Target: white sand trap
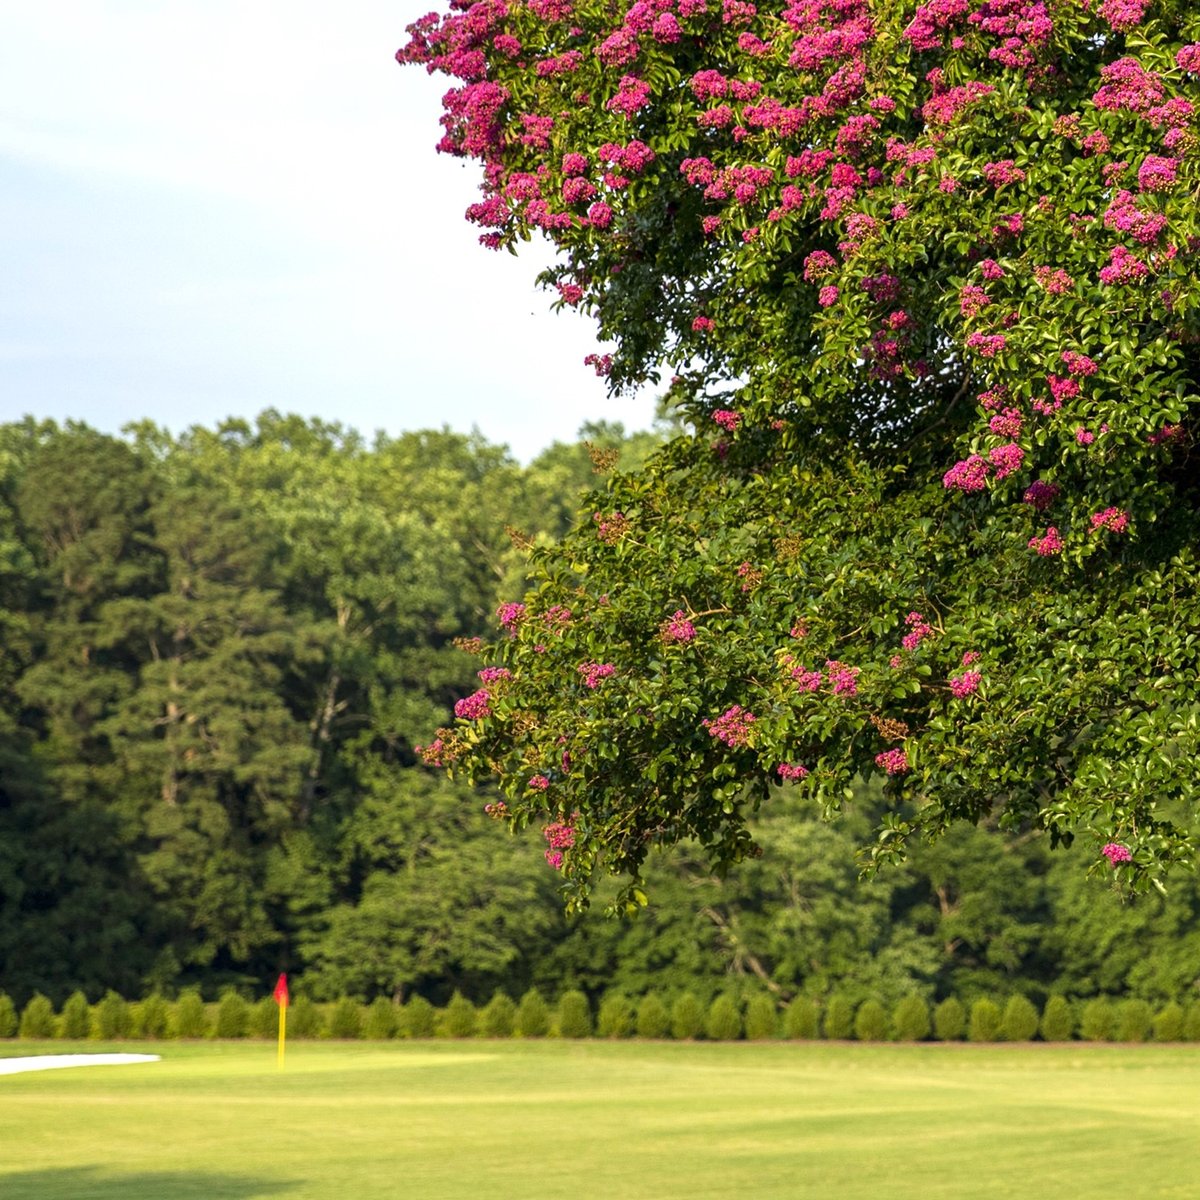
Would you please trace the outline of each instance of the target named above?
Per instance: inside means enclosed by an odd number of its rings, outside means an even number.
[[[69,1054],[0,1058],[0,1075],[75,1067],[110,1065],[119,1065],[160,1061],[161,1056],[157,1055],[122,1053],[97,1053],[93,1054]]]

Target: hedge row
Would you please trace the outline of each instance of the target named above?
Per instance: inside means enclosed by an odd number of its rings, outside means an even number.
[[[1200,1002],[1186,1009],[1171,1001],[1155,1012],[1146,1001],[1095,999],[1076,1004],[1058,995],[1050,998],[1041,1012],[1024,996],[1010,997],[1003,1007],[989,999],[977,999],[968,1007],[953,997],[931,1009],[920,996],[907,996],[890,1010],[872,997],[857,1004],[835,995],[822,1006],[803,996],[782,1008],[773,997],[758,993],[744,1003],[730,995],[719,995],[707,1006],[689,992],[667,1001],[653,993],[636,1000],[617,994],[605,995],[595,1014],[583,992],[567,991],[553,1009],[535,989],[516,1002],[501,992],[480,1009],[458,994],[440,1011],[419,995],[400,1006],[383,997],[366,1006],[348,998],[320,1005],[300,995],[289,1010],[287,1031],[291,1037],[349,1039],[511,1037],[698,1039],[720,1040],[817,1039],[876,1041],[1055,1041],[1175,1042],[1200,1040]],[[111,991],[94,1005],[79,991],[56,1013],[48,998],[37,993],[19,1014],[8,995],[0,992],[0,1038],[51,1039],[273,1038],[277,1035],[278,1009],[269,996],[252,1003],[233,990],[206,1004],[197,991],[185,991],[173,1002],[157,994],[131,1003]]]

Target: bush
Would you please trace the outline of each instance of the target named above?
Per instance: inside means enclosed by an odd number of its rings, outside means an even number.
[[[475,1038],[478,1028],[478,1016],[473,1004],[456,990],[442,1013],[438,1031],[441,1036],[457,1039]]]
[[[599,1007],[596,1026],[597,1036],[604,1038],[626,1038],[632,1034],[634,1026],[634,1013],[632,1004],[628,997],[616,992],[606,993]]]
[[[82,1040],[88,1037],[90,1026],[90,1011],[87,999],[82,991],[74,991],[65,1003],[61,1011],[59,1023],[59,1037],[69,1040]]]
[[[33,995],[22,1012],[19,1027],[19,1036],[24,1039],[39,1039],[52,1038],[54,1034],[54,1011],[50,1000],[40,992]]]
[[[757,994],[751,998],[747,1005],[745,1017],[745,1035],[748,1040],[768,1040],[779,1037],[779,1016],[777,1006],[773,997],[763,994]]]
[[[1080,1022],[1080,1035],[1084,1040],[1095,1041],[1104,1041],[1111,1040],[1115,1029],[1115,1015],[1111,1004],[1107,998],[1097,997],[1090,1000],[1083,1006]]]
[[[937,1005],[934,1011],[933,1021],[935,1037],[942,1041],[960,1040],[965,1036],[967,1024],[967,1015],[963,1004],[955,997],[948,997]]]
[[[18,1020],[15,1006],[11,998],[5,992],[0,992],[0,1038],[11,1038],[16,1035],[18,1028]]]
[[[1013,1042],[1024,1042],[1032,1040],[1038,1031],[1039,1019],[1036,1008],[1028,998],[1022,995],[1015,995],[1010,997],[1005,1006],[1002,1018],[1000,1034],[1003,1040]]]
[[[256,1001],[250,1008],[248,1027],[250,1036],[259,1039],[271,1039],[277,1037],[279,1025],[279,1007],[272,996],[265,996]],[[294,1032],[289,1021],[288,1032]]]
[[[852,1005],[844,996],[834,995],[828,1001],[824,1015],[823,1028],[824,1037],[831,1040],[848,1040],[853,1032],[854,1014]]]
[[[888,1026],[886,1010],[878,1000],[872,997],[867,999],[858,1007],[854,1021],[854,1031],[856,1040],[878,1042],[886,1039]]]
[[[398,1022],[397,1006],[385,996],[379,996],[368,1006],[364,1026],[364,1036],[371,1040],[386,1040],[396,1037]]]
[[[299,1039],[317,1039],[324,1035],[326,1027],[325,1019],[316,1004],[305,995],[292,999],[287,1016],[287,1033]]]
[[[349,997],[341,997],[334,1006],[329,1021],[329,1035],[332,1039],[361,1039],[363,1023],[362,1009],[358,1002]]]
[[[195,1039],[204,1038],[208,1031],[208,1019],[206,1010],[198,990],[188,989],[181,993],[174,1007],[174,1019],[173,1023],[176,1037],[183,1039]]]
[[[560,997],[557,1010],[557,1026],[559,1037],[573,1039],[590,1037],[592,1030],[590,1006],[585,994],[577,990],[569,990]]]
[[[991,1000],[983,998],[975,1001],[971,1006],[968,1028],[968,1039],[972,1042],[992,1042],[997,1040],[1000,1031],[1002,1015],[998,1006]]]
[[[517,1008],[515,1003],[507,994],[497,991],[483,1010],[481,1016],[482,1029],[485,1036],[493,1038],[508,1038],[513,1035]]]
[[[1047,1000],[1042,1016],[1040,1028],[1042,1039],[1048,1042],[1061,1042],[1070,1040],[1074,1036],[1075,1024],[1074,1013],[1070,1002],[1062,995],[1054,995]]]
[[[1185,1011],[1183,1033],[1184,1040],[1191,1042],[1200,1042],[1200,1002],[1192,1002]]]
[[[695,995],[689,992],[684,992],[677,996],[671,1007],[671,1036],[677,1040],[693,1040],[702,1036],[704,1023],[704,1010]]]
[[[788,1005],[784,1014],[784,1036],[789,1039],[798,1040],[810,1040],[818,1037],[818,1014],[815,1004],[809,997],[797,996]]]
[[[92,1014],[92,1035],[101,1040],[117,1040],[130,1038],[132,1030],[132,1015],[129,1004],[115,991],[109,990],[95,1007]]]
[[[636,1030],[638,1037],[646,1039],[663,1039],[670,1029],[670,1015],[665,1005],[658,995],[652,992],[644,996],[638,1004],[636,1019]]]
[[[525,1038],[541,1038],[548,1034],[550,1026],[550,1014],[547,1004],[536,988],[531,988],[522,998],[518,1006],[515,1018],[515,1031],[518,1036]]]
[[[1127,999],[1119,1005],[1117,1013],[1116,1040],[1122,1042],[1144,1042],[1150,1037],[1152,1023],[1152,1010],[1146,1001],[1138,999]]]
[[[738,1005],[732,997],[722,993],[715,998],[709,1008],[705,1023],[705,1033],[709,1039],[719,1041],[737,1040],[742,1034],[742,1020]]]
[[[155,1040],[167,1037],[170,1023],[170,1008],[165,998],[159,992],[154,992],[140,1003],[133,1014],[134,1036]]]
[[[928,1005],[921,996],[910,994],[899,1001],[892,1014],[892,1036],[898,1040],[908,1042],[919,1042],[929,1037],[931,1027]]]
[[[234,990],[226,990],[220,997],[216,1013],[215,1037],[225,1039],[240,1039],[247,1035],[249,1020],[249,1006],[246,1000]]]
[[[1184,1016],[1182,1007],[1174,1002],[1169,1002],[1153,1017],[1153,1039],[1157,1042],[1178,1042],[1183,1040],[1183,1030]]]

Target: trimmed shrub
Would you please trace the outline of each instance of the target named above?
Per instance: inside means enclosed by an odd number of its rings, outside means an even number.
[[[398,1020],[397,1006],[385,996],[379,996],[368,1006],[364,1024],[364,1037],[371,1040],[385,1040],[394,1038],[397,1032]]]
[[[636,1022],[636,1030],[638,1037],[646,1039],[663,1039],[670,1029],[670,1015],[664,1003],[656,993],[650,993],[642,997],[637,1007]]]
[[[472,1038],[476,1036],[478,1025],[478,1015],[473,1004],[456,990],[441,1015],[438,1032],[440,1036],[457,1039]]]
[[[481,1012],[481,1024],[484,1035],[493,1038],[508,1038],[513,1035],[517,1008],[515,1002],[505,993],[497,991]]]
[[[134,1036],[150,1039],[162,1039],[168,1036],[170,1021],[170,1009],[167,1001],[160,993],[154,992],[137,1005],[133,1014]]]
[[[777,1006],[773,997],[763,994],[755,994],[747,1003],[745,1018],[745,1035],[748,1040],[769,1040],[779,1037],[779,1016]]]
[[[45,1039],[54,1037],[54,1011],[50,1000],[38,991],[31,998],[22,1011],[19,1026],[19,1036],[23,1039]]]
[[[15,1036],[18,1030],[18,1019],[14,1003],[7,993],[0,992],[0,1038],[11,1038]]]
[[[361,1005],[350,997],[343,997],[335,1003],[329,1019],[329,1034],[330,1038],[349,1040],[362,1038],[363,1018]]]
[[[90,1010],[86,996],[80,991],[75,991],[68,999],[61,1010],[59,1022],[59,1037],[69,1040],[82,1040],[88,1037],[90,1025]]]
[[[872,997],[864,1001],[857,1009],[854,1021],[855,1038],[860,1041],[882,1041],[886,1039],[888,1026],[886,1010],[878,1000]]]
[[[249,1006],[247,1001],[234,990],[226,990],[221,996],[216,1010],[215,1037],[225,1039],[240,1039],[247,1035],[249,1020]]]
[[[592,1030],[590,1006],[585,994],[577,990],[569,990],[560,997],[557,1009],[557,1027],[559,1036],[563,1038],[576,1039],[590,1037]]]
[[[738,1004],[730,995],[722,994],[715,998],[709,1008],[705,1023],[705,1033],[709,1039],[719,1041],[737,1040],[742,1034],[742,1019]]]
[[[809,997],[797,996],[787,1006],[784,1016],[784,1037],[795,1040],[810,1040],[818,1037],[818,1012],[815,1004]]]
[[[1138,999],[1126,999],[1118,1005],[1115,1040],[1122,1042],[1144,1042],[1150,1037],[1152,1024],[1152,1009],[1146,1001]]]
[[[1000,1031],[1002,1016],[1000,1008],[990,999],[982,998],[975,1001],[971,1007],[968,1028],[968,1039],[972,1042],[992,1042],[997,1040]]]
[[[1013,1042],[1023,1042],[1032,1040],[1038,1031],[1039,1019],[1036,1008],[1028,998],[1022,995],[1013,995],[1007,1000],[1002,1017],[1000,1035],[1003,1040]]]
[[[597,1036],[604,1038],[627,1038],[633,1033],[635,1020],[633,1006],[629,998],[619,992],[606,993],[599,1007],[596,1026]]]
[[[1082,1039],[1090,1041],[1106,1041],[1112,1039],[1115,1028],[1115,1013],[1109,1000],[1104,997],[1096,997],[1084,1004],[1081,1015],[1079,1031]]]
[[[550,1026],[550,1014],[547,1004],[536,988],[531,988],[522,998],[517,1008],[514,1025],[517,1036],[525,1038],[539,1038],[547,1036]]]
[[[929,1037],[931,1029],[929,1009],[925,1000],[920,995],[910,994],[899,1001],[892,1013],[892,1035],[895,1039],[907,1042],[919,1042]]]
[[[287,1018],[287,1029],[289,1034],[299,1039],[317,1039],[324,1035],[326,1028],[325,1019],[317,1005],[308,996],[300,996],[293,999],[289,1007]]]
[[[1200,1041],[1200,1002],[1190,1003],[1185,1011],[1183,1030],[1184,1040],[1191,1042]]]
[[[1062,995],[1053,995],[1047,1000],[1041,1019],[1040,1030],[1042,1039],[1048,1042],[1059,1042],[1071,1040],[1075,1030],[1075,1018],[1073,1009],[1069,1001]]]
[[[1183,1040],[1183,1032],[1184,1016],[1182,1007],[1174,1002],[1169,1002],[1153,1017],[1153,1039],[1157,1042],[1177,1042]]]
[[[92,1036],[100,1040],[117,1040],[130,1038],[132,1030],[132,1015],[128,1003],[115,991],[109,989],[92,1011]]]
[[[933,1016],[934,1035],[938,1040],[945,1041],[961,1040],[965,1036],[967,1024],[967,1013],[962,1003],[955,997],[948,997],[936,1006]]]
[[[207,1036],[209,1026],[207,1013],[199,991],[195,989],[187,989],[181,993],[174,1007],[173,1022],[175,1036],[181,1039],[197,1039]]]
[[[265,996],[256,1001],[250,1008],[248,1027],[250,1036],[259,1039],[269,1039],[277,1037],[279,1025],[279,1008],[272,996]],[[290,1019],[287,1026],[289,1034],[294,1032]]]
[[[822,1027],[825,1039],[836,1040],[848,1040],[853,1032],[854,1010],[848,999],[840,995],[833,995],[826,1005]]]
[[[676,997],[671,1008],[671,1036],[677,1040],[693,1040],[702,1036],[704,1023],[704,1010],[695,995],[685,991]]]

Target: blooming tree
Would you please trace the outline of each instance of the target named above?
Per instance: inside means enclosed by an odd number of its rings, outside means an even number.
[[[535,557],[535,585],[523,603],[503,606],[487,687],[459,704],[459,721],[424,750],[428,762],[499,780],[507,798],[490,809],[515,827],[547,822],[548,856],[580,903],[599,868],[627,876],[624,902],[642,902],[638,871],[651,845],[696,838],[719,870],[755,851],[744,817],[779,785],[802,788],[831,813],[863,774],[878,774],[894,803],[867,858],[892,860],[915,833],[935,835],[959,818],[1094,840],[1097,865],[1136,890],[1190,858],[1200,712],[1197,483],[1192,439],[1199,369],[1200,11],[1185,0],[781,0],[479,0],[416,21],[398,58],[451,76],[439,149],[480,162],[483,196],[468,212],[485,246],[508,249],[540,232],[559,252],[543,279],[563,304],[591,311],[614,352],[589,360],[615,391],[670,374],[669,394],[690,425],[637,474],[612,476],[564,543]]]

